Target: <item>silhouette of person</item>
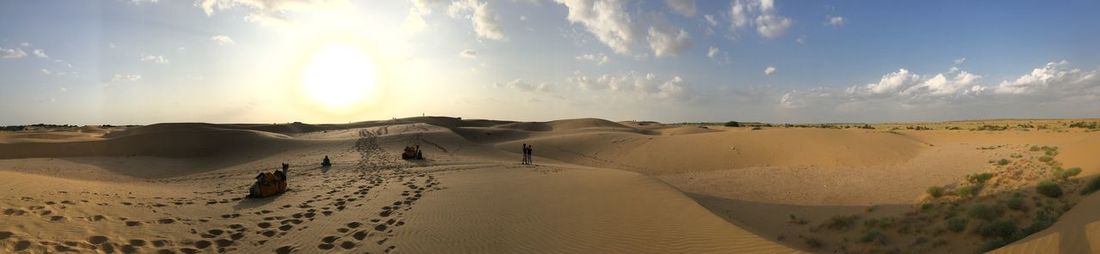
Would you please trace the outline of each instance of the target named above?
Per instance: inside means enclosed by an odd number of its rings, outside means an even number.
[[[526,165],[528,160],[527,153],[528,150],[527,145],[528,144],[524,143],[522,145],[522,160],[521,164],[522,164]]]
[[[528,145],[526,154],[527,158],[527,163],[530,165],[534,164],[533,163],[533,145]]]

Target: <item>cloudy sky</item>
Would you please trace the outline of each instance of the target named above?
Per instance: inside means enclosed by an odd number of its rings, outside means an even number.
[[[50,1],[0,1],[0,125],[37,123],[120,124],[191,121],[216,122],[341,122],[427,115],[523,120],[595,117],[614,120],[820,122],[870,122],[997,118],[1100,117],[1100,1],[782,1],[760,0],[708,1],[514,0],[311,1],[307,0],[148,0]]]

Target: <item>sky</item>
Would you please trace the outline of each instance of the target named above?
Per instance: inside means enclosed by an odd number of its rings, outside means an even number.
[[[269,123],[293,122],[338,123],[428,115],[533,121],[590,117],[621,121],[703,122],[748,121],[802,123],[926,121],[1003,118],[1100,118],[1100,1],[804,1],[736,0],[729,1],[507,0],[316,1],[312,0],[133,0],[65,1],[0,1],[0,125],[44,123],[75,124],[146,124],[162,122]]]

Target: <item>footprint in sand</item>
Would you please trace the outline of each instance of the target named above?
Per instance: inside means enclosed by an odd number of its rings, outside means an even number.
[[[266,230],[260,233],[260,234],[267,237],[271,237],[275,236],[277,232],[273,230]]]
[[[162,218],[164,219],[159,219],[157,222],[160,224],[171,224],[175,222],[177,220],[170,218]]]
[[[288,224],[289,225],[284,225],[279,227],[278,229],[282,231],[287,231],[293,228],[293,226]]]
[[[135,227],[133,226],[138,226],[142,225],[142,222],[136,221],[127,221],[124,223],[128,226]]]
[[[50,219],[51,222],[57,222],[62,221],[66,219],[66,217],[62,216],[51,216]]]
[[[278,248],[274,251],[278,254],[288,254],[293,252],[296,250],[295,247],[291,246],[283,246]]]
[[[272,226],[272,224],[268,222],[261,222],[257,224],[258,227],[263,228],[268,228]]]
[[[106,236],[102,236],[96,235],[98,236],[92,236],[88,238],[88,242],[91,244],[95,245],[99,245],[105,243],[109,240]]]
[[[30,241],[26,240],[19,240],[14,246],[14,251],[17,252],[29,249],[30,248],[32,243]]]
[[[194,242],[193,246],[199,249],[204,249],[210,246],[211,246],[212,243],[210,241],[204,240],[201,240]]]
[[[0,231],[0,240],[4,240],[12,236],[13,234],[12,232],[6,231]]]
[[[340,244],[340,245],[342,248],[346,250],[354,248],[357,245],[353,242],[349,241],[345,241]]]

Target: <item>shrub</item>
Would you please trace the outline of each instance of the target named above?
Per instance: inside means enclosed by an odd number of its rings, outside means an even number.
[[[1061,196],[1063,192],[1059,185],[1053,182],[1048,180],[1044,180],[1038,184],[1037,188],[1037,192],[1051,198],[1057,198]]]
[[[987,173],[976,174],[967,176],[967,180],[972,183],[977,184],[981,184],[985,182],[993,177],[992,173],[985,172]],[[997,163],[1000,165],[1005,165],[1007,164],[1007,160],[1003,159]]]
[[[1100,176],[1098,176],[1089,181],[1089,182],[1085,187],[1081,189],[1080,193],[1083,195],[1087,195],[1092,193],[1098,190],[1100,190]]]
[[[740,127],[740,123],[735,121],[730,121],[724,124],[724,125],[728,127]]]
[[[1002,166],[1006,165],[1010,163],[1010,161],[1006,159],[1001,159],[997,161],[997,165],[1001,165]]]
[[[804,241],[806,244],[808,246],[814,249],[818,249],[824,246],[824,244],[818,240],[814,238],[805,238]]]
[[[944,194],[945,190],[943,187],[937,186],[932,186],[927,189],[927,193],[934,198],[936,198],[940,197]]]
[[[965,230],[969,222],[969,220],[965,218],[959,217],[952,217],[947,220],[947,228],[952,231],[955,232],[961,232]]]
[[[1077,175],[1081,173],[1081,168],[1076,167],[1064,170],[1060,168],[1055,169],[1054,173],[1054,177],[1061,180],[1065,180],[1069,178]]]
[[[977,232],[982,236],[988,238],[1011,239],[1013,235],[1017,232],[1018,228],[1014,222],[1010,220],[1002,219],[991,223],[987,223],[978,228]]]
[[[987,221],[992,221],[998,217],[1000,212],[997,208],[992,205],[984,203],[978,203],[973,205],[972,205],[968,211],[968,216],[972,218],[979,219]]]
[[[1053,160],[1053,158],[1049,156],[1043,156],[1038,159],[1038,160],[1042,162],[1049,162]]]
[[[981,247],[980,252],[981,253],[983,253],[995,250],[1004,246],[1008,244],[1008,241],[1007,241],[1003,239],[994,239],[987,242]]]
[[[980,191],[982,187],[981,185],[971,185],[969,186],[960,187],[960,188],[956,190],[956,194],[961,197],[967,198],[977,196]]]
[[[1029,150],[1033,152],[1041,150],[1040,149],[1040,147],[1036,146],[1031,146]]]
[[[1049,227],[1055,223],[1056,219],[1055,217],[1050,215],[1044,211],[1038,211],[1036,217],[1031,225],[1027,227],[1022,230],[1022,235],[1026,236],[1043,230]]]
[[[875,242],[882,244],[885,244],[887,239],[885,235],[884,235],[876,229],[870,229],[869,231],[868,229],[860,239],[860,241],[864,243]]]
[[[1025,200],[1021,197],[1018,196],[1010,198],[1007,202],[1007,207],[1013,210],[1024,210],[1025,208]]]
[[[859,218],[860,217],[856,215],[852,215],[846,216],[839,215],[831,218],[823,225],[827,228],[835,230],[846,230],[852,227]]]

